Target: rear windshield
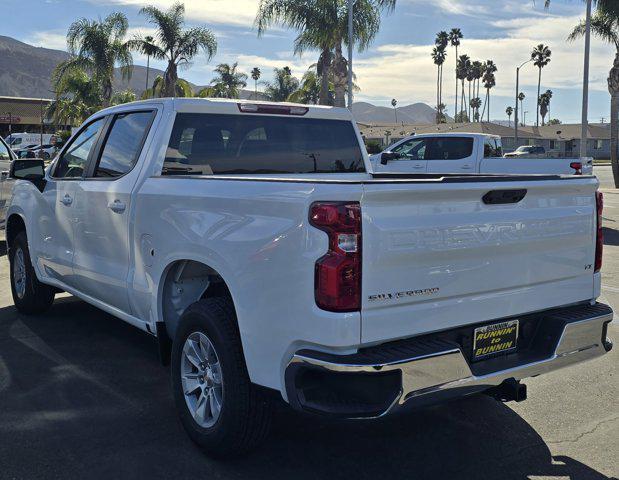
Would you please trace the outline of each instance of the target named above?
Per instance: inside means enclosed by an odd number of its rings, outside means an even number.
[[[257,174],[326,173],[365,172],[363,157],[356,134],[351,122],[345,121],[257,115],[228,115],[179,113],[176,118],[166,155],[162,175]]]

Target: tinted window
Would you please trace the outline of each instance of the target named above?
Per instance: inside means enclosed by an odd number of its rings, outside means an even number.
[[[312,173],[365,172],[363,157],[352,123],[346,121],[324,120],[293,117],[278,117],[259,115],[232,115],[184,114],[177,115],[166,155],[163,171],[163,175],[188,174],[197,175],[263,173]]]
[[[484,146],[484,158],[501,157],[502,155],[502,150],[501,143],[495,138],[489,137],[485,139]]]
[[[4,143],[0,141],[0,159],[5,160],[9,159],[11,158],[9,153],[8,148]]]
[[[138,159],[142,145],[150,127],[154,113],[152,112],[135,112],[133,113],[121,114],[116,116],[107,136],[94,176],[97,177],[119,177],[131,171]]]
[[[57,178],[78,178],[82,176],[88,160],[89,155],[97,140],[102,127],[104,123],[104,119],[99,119],[89,125],[80,133],[74,138],[59,160],[54,175]]]
[[[463,159],[471,156],[473,152],[473,138],[459,137],[437,137],[432,140],[426,152],[426,160],[454,160]]]

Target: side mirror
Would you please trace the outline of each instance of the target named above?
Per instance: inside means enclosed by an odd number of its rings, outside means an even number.
[[[400,158],[400,154],[390,151],[386,151],[381,154],[381,160],[380,164],[385,165],[390,161]]]
[[[11,163],[9,174],[9,178],[17,180],[23,180],[32,182],[41,192],[45,185],[45,168],[43,160],[33,159],[18,159]]]

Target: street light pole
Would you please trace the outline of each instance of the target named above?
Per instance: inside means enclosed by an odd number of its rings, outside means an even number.
[[[515,141],[514,145],[516,149],[518,145],[519,136],[518,138],[519,109],[518,104],[519,106],[519,77],[520,69],[533,60],[530,59],[520,65],[516,70],[516,83],[515,106]]]
[[[586,24],[585,37],[584,73],[583,76],[583,92],[582,111],[581,134],[580,157],[587,157],[588,125],[588,104],[590,57],[591,29],[592,0],[587,0]]]
[[[353,98],[353,39],[354,35],[353,18],[353,7],[356,0],[348,0],[348,80],[348,106],[349,110],[352,110]]]

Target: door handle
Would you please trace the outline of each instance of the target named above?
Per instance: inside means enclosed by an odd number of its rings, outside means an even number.
[[[113,212],[118,213],[123,213],[126,209],[126,205],[125,203],[120,201],[121,200],[114,200],[116,201],[108,203],[108,208],[112,210]]]
[[[461,169],[465,170],[469,170],[471,169],[471,165],[467,164],[461,166]]]
[[[416,164],[412,167],[415,169],[422,169],[426,167],[422,164]]]
[[[69,194],[65,194],[65,195],[61,201],[61,202],[63,205],[68,206],[72,205],[73,201],[73,199]]]

